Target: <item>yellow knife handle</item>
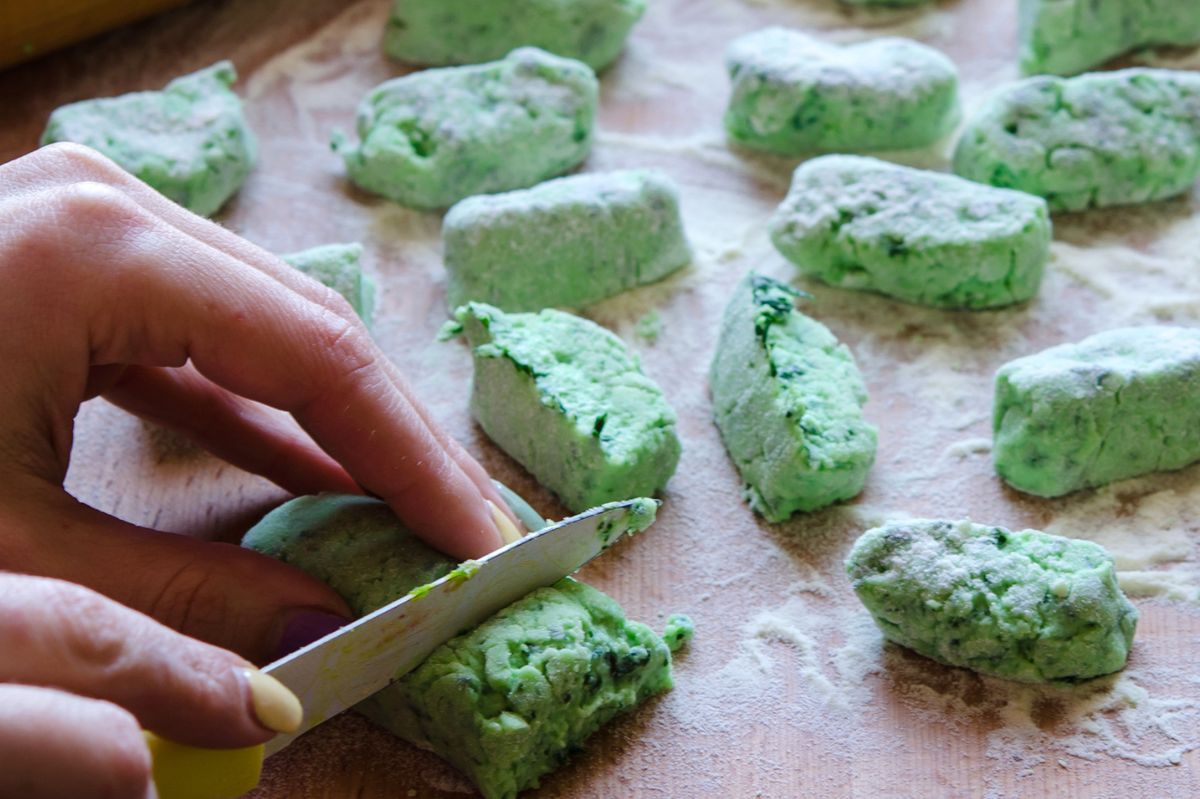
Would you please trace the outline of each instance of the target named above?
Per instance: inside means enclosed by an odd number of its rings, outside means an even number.
[[[264,757],[264,749],[262,745],[233,749],[209,749],[187,746],[163,739],[152,733],[144,732],[152,758],[153,779],[159,799],[236,799],[252,789],[259,783]]]

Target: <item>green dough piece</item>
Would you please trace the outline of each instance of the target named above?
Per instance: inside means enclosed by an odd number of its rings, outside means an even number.
[[[675,470],[682,449],[675,430],[676,416],[657,385],[642,373],[638,357],[615,335],[591,321],[557,310],[509,315],[487,304],[471,303],[459,308],[443,332],[443,339],[463,333],[473,349],[475,368],[471,401],[472,414],[488,436],[576,513],[601,503],[660,493]]]
[[[993,458],[997,473],[1013,487],[1038,496],[1051,497],[1156,471],[1179,469],[1200,459],[1200,398],[1195,390],[1200,383],[1200,329],[1152,326],[1110,330],[1075,343],[1065,344],[1007,363],[996,373],[993,415]]]
[[[1105,549],[1092,542],[1056,536],[1029,529],[1016,532],[969,522],[917,520],[891,523],[865,532],[850,551],[845,565],[855,591],[887,639],[943,663],[1025,683],[1083,680],[1120,670],[1126,663],[1139,615],[1118,587],[1113,559]]]
[[[511,799],[563,763],[595,731],[614,716],[671,687],[671,659],[667,644],[644,624],[627,620],[618,604],[598,590],[568,578],[538,590],[502,610],[475,629],[449,640],[413,671],[356,708],[401,738],[431,749],[464,772],[488,799]],[[247,533],[243,545],[292,564],[334,587],[361,616],[450,572],[455,564],[421,543],[406,530],[383,502],[364,497],[329,494],[295,499],[272,512]],[[647,499],[620,521],[621,532],[642,530],[653,521],[656,503]]]
[[[376,293],[375,283],[361,268],[362,245],[357,243],[323,245],[282,257],[285,262],[337,292],[347,300],[356,313],[369,328],[373,324]]]
[[[797,291],[784,284],[751,272],[739,283],[725,312],[709,376],[715,420],[727,449],[746,484],[744,493],[752,508],[770,522],[782,522],[798,511],[811,511],[860,494],[876,453],[877,431],[861,414],[868,393],[850,351],[823,325],[794,309]]]
[[[677,651],[692,640],[696,631],[692,619],[685,614],[673,614],[668,617],[666,626],[663,634],[663,638],[671,652]]]
[[[1014,188],[1044,197],[1053,211],[1076,211],[1088,208],[1146,202],[1186,193],[1200,174],[1200,74],[1166,70],[1132,69],[1114,72],[1086,74],[1075,78],[1037,77],[1018,82],[997,91],[968,124],[954,154],[954,171],[963,177],[997,186]]]
[[[672,180],[657,171],[623,171],[577,175],[545,182],[531,189],[467,198],[450,209],[443,224],[444,258],[448,273],[447,298],[452,309],[471,300],[490,303],[508,311],[534,311],[557,306],[582,307],[638,285],[657,281],[689,263],[692,258],[680,218],[678,191]]]
[[[598,97],[598,83],[591,69],[578,61],[557,57],[536,48],[519,48],[501,60],[479,65],[427,70],[384,82],[371,91],[359,107],[356,124],[361,143],[350,144],[339,131],[334,133],[332,148],[343,156],[350,179],[360,187],[410,206],[429,209],[446,207],[470,195],[525,188],[581,164],[590,151]]]
[[[106,155],[125,170],[184,207],[200,215],[211,216],[241,187],[256,161],[257,145],[244,117],[241,100],[230,88],[237,78],[232,63],[222,61],[207,68],[171,81],[162,91],[148,91],[72,103],[53,111],[41,139],[42,145],[67,141],[86,145]]]
[[[430,65],[474,63],[499,59],[518,46],[535,46],[558,55],[579,60],[598,70],[612,62],[619,54],[629,33],[646,10],[646,0],[505,0],[498,2],[475,0],[396,0],[387,27],[385,49],[390,56],[408,62]]]
[[[953,63],[938,51],[907,39],[881,38],[848,47],[826,42],[789,29],[772,27],[737,38],[730,46],[725,60],[734,87],[725,118],[725,128],[731,140],[746,147],[786,155],[801,155],[814,152],[907,149],[929,146],[949,134],[958,120],[957,71]]]
[[[1021,71],[1027,75],[1046,73],[1068,75],[1083,72],[1127,51],[1151,45],[1190,45],[1200,43],[1200,0],[1021,0],[1018,19]]]
[[[913,303],[946,308],[993,308],[1027,300],[1037,292],[1049,254],[1051,226],[1045,201],[1025,193],[988,187],[949,175],[909,168],[866,157],[831,155],[805,162],[795,172],[789,194],[769,223],[774,246],[802,271],[837,287],[877,291]]]

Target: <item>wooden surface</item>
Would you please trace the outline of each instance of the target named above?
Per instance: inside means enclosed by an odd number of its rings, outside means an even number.
[[[750,267],[788,279],[792,273],[765,240],[765,219],[782,197],[794,162],[728,152],[718,123],[727,92],[720,52],[730,38],[772,22],[813,27],[845,42],[890,32],[913,36],[943,49],[960,65],[968,111],[990,87],[1015,77],[1014,2],[947,0],[917,11],[852,13],[831,0],[655,0],[623,58],[603,76],[600,136],[585,169],[657,165],[679,180],[697,260],[686,272],[588,311],[631,342],[679,412],[684,455],[657,526],[589,567],[584,578],[613,595],[635,617],[660,628],[668,612],[686,611],[697,621],[698,639],[677,659],[677,689],[607,727],[536,793],[540,797],[1180,797],[1200,795],[1200,613],[1197,609],[1200,471],[1191,469],[1051,502],[1019,496],[993,478],[987,453],[991,372],[1007,359],[1119,324],[1200,323],[1200,229],[1196,198],[1057,219],[1054,258],[1040,297],[1027,306],[994,313],[943,313],[799,282],[816,296],[806,307],[853,347],[872,391],[868,415],[880,428],[879,459],[864,495],[850,505],[771,526],[757,521],[740,500],[738,481],[711,423],[705,378],[718,319],[731,286]],[[403,70],[378,52],[387,0],[204,1],[0,75],[0,161],[33,149],[49,111],[67,101],[152,87],[224,57],[236,62],[251,124],[262,139],[262,162],[220,221],[277,253],[333,241],[362,240],[382,290],[377,339],[410,376],[439,419],[500,477],[553,517],[563,509],[481,436],[466,415],[469,356],[461,345],[432,342],[445,313],[437,215],[409,211],[350,189],[326,144],[332,126],[351,127],[355,105],[370,86]],[[1095,537],[1113,547],[1143,618],[1127,672],[1071,689],[1021,687],[942,667],[881,643],[842,575],[840,562],[854,537],[872,523],[899,514],[963,518]],[[96,401],[81,413],[69,486],[81,499],[129,520],[184,534],[233,539],[284,494],[262,480],[236,471]],[[447,797],[471,792],[449,768],[350,715],[328,723],[271,761],[257,797]],[[653,308],[663,315],[662,337],[652,345],[633,336],[633,323]],[[895,157],[945,169],[947,147]]]

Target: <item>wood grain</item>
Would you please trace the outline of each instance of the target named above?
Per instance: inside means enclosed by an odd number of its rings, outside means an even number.
[[[727,93],[720,52],[733,36],[773,22],[821,28],[842,40],[895,32],[930,41],[959,63],[968,110],[993,86],[1014,76],[1015,3],[945,0],[916,11],[865,13],[825,0],[656,0],[621,60],[603,75],[601,136],[586,169],[657,166],[680,181],[697,262],[684,273],[588,311],[630,341],[678,410],[685,453],[657,526],[588,567],[584,578],[619,599],[630,615],[660,628],[668,612],[688,611],[698,623],[697,641],[677,659],[677,689],[611,725],[531,797],[636,797],[1183,797],[1200,795],[1197,659],[1200,655],[1200,613],[1192,602],[1139,599],[1142,621],[1127,684],[1104,679],[1085,689],[1019,690],[880,645],[842,576],[841,559],[866,522],[895,511],[1039,527],[1085,500],[1037,501],[1002,487],[976,444],[989,435],[990,373],[1011,357],[1108,326],[1125,305],[1086,274],[1096,258],[1159,258],[1135,277],[1156,291],[1196,300],[1200,288],[1187,278],[1188,248],[1170,244],[1196,215],[1196,198],[1056,220],[1056,259],[1041,296],[1027,307],[986,314],[946,314],[811,285],[811,310],[856,351],[873,395],[867,414],[880,428],[880,457],[864,496],[850,505],[771,526],[750,514],[711,421],[705,379],[718,319],[731,286],[750,267],[787,279],[792,273],[765,242],[765,218],[782,197],[793,162],[731,153],[723,145],[718,121]],[[370,86],[405,69],[384,59],[377,48],[388,0],[200,2],[0,75],[0,161],[32,150],[49,111],[66,101],[160,86],[175,76],[230,57],[239,68],[251,123],[262,140],[262,162],[220,221],[271,250],[285,252],[332,241],[361,240],[382,287],[377,339],[408,374],[439,420],[494,472],[552,517],[564,510],[470,424],[465,399],[471,364],[463,347],[432,342],[445,313],[437,215],[407,211],[347,187],[326,143],[332,126],[351,127],[355,105]],[[180,534],[233,539],[284,494],[263,480],[238,472],[100,402],[80,413],[69,488],[83,500],[126,519]],[[471,789],[437,758],[396,741],[357,717],[343,715],[271,760],[258,799],[448,797]],[[635,320],[653,308],[663,316],[663,335],[653,346],[632,336]],[[1154,485],[1185,496],[1200,480],[1196,469],[1159,477]],[[902,157],[944,169],[945,149]],[[1154,321],[1154,312],[1129,305],[1136,321]],[[1176,314],[1183,324],[1200,321],[1187,309]],[[1131,684],[1146,690],[1141,699],[1122,692]],[[1117,741],[1088,736],[1088,724]]]

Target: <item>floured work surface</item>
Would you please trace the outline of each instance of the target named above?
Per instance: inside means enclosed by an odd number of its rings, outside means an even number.
[[[588,313],[630,342],[678,411],[684,455],[655,528],[595,562],[582,576],[656,629],[676,610],[693,615],[699,635],[679,657],[676,689],[606,728],[536,793],[539,797],[1122,797],[1195,796],[1200,790],[1200,467],[1050,501],[1032,499],[1003,488],[989,466],[991,375],[1006,360],[1112,327],[1147,323],[1200,324],[1200,197],[1056,218],[1053,257],[1040,295],[1029,305],[991,313],[944,312],[800,280],[767,242],[766,220],[785,193],[793,161],[735,154],[724,146],[720,120],[728,90],[720,55],[727,40],[770,23],[829,29],[839,42],[886,34],[911,35],[945,51],[960,67],[968,115],[989,87],[1016,77],[1015,3],[951,0],[908,11],[849,11],[832,0],[655,0],[622,57],[603,76],[597,146],[585,169],[660,167],[682,184],[684,216],[697,253],[694,265],[664,282],[605,302]],[[152,87],[226,56],[238,64],[249,119],[262,144],[261,163],[220,220],[276,253],[332,242],[362,240],[381,292],[376,336],[450,431],[548,516],[564,510],[482,437],[467,415],[470,354],[460,343],[436,344],[433,335],[446,316],[438,215],[410,211],[350,189],[326,143],[334,125],[348,129],[365,90],[402,70],[380,54],[387,0],[262,3],[203,3],[0,76],[5,105],[0,154],[4,161],[32,148],[51,108],[74,99]],[[1072,689],[1019,686],[941,666],[883,643],[842,573],[841,560],[860,531],[899,514],[960,518],[1090,538],[1110,548],[1142,619],[1128,670]],[[751,516],[711,419],[705,376],[721,313],[734,283],[751,267],[812,292],[803,309],[852,346],[870,388],[867,417],[880,427],[879,459],[858,502],[769,527]],[[283,496],[277,489],[198,454],[99,402],[81,415],[70,487],[83,499],[133,521],[177,531],[234,536]],[[469,792],[466,782],[436,760],[348,715],[324,726],[270,761],[258,797],[451,797]],[[949,145],[895,158],[905,163],[946,168]],[[653,309],[662,315],[661,333],[653,344],[634,336],[635,323]],[[1168,53],[1150,58],[1155,64],[1200,67],[1200,56]]]

